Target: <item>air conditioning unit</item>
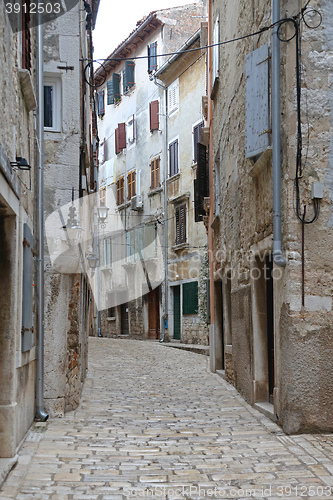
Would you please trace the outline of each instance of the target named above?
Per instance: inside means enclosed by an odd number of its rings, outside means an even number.
[[[137,211],[142,210],[143,208],[143,197],[140,195],[136,195],[131,198],[131,209]]]

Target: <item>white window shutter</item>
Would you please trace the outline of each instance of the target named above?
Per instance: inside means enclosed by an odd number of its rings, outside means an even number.
[[[213,52],[213,64],[212,73],[213,79],[212,77],[213,85],[215,81],[219,76],[219,45],[215,44],[219,44],[220,40],[219,31],[219,19],[217,18],[214,25],[213,38],[213,45],[214,43]]]

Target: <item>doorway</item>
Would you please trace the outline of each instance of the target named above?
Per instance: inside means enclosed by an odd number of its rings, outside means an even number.
[[[223,294],[222,281],[216,281],[214,284],[214,313],[215,319],[214,323],[215,335],[215,370],[225,370],[225,347],[224,328],[223,305]]]
[[[266,305],[267,327],[267,338],[268,360],[268,378],[269,400],[270,403],[273,404],[273,396],[275,383],[274,372],[274,354],[275,350],[274,341],[274,308],[273,285],[273,260],[271,255],[267,255],[265,262],[265,267],[266,295]]]
[[[129,320],[128,307],[128,303],[124,303],[126,304],[121,304],[121,334],[124,335],[129,335]]]
[[[181,339],[181,311],[180,290],[180,285],[178,285],[173,287],[174,319],[174,333],[173,337],[176,341]]]
[[[158,287],[148,293],[148,339],[160,339],[160,313],[159,300],[160,296],[159,287]]]
[[[273,267],[273,259],[271,254],[255,257],[251,271],[252,277],[252,292],[253,342],[254,364],[254,401],[274,404],[273,397],[274,393],[275,381],[274,373],[275,367],[274,320]]]

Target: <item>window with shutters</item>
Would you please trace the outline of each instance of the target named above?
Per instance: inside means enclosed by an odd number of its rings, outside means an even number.
[[[169,170],[170,178],[178,173],[178,139],[176,139],[176,140],[169,144]]]
[[[153,44],[148,45],[148,72],[151,73],[157,70],[157,42],[151,43]]]
[[[59,132],[61,129],[61,82],[60,78],[55,77],[51,77],[45,76],[44,79],[44,128],[46,131]]]
[[[175,228],[176,232],[175,239],[175,244],[178,245],[185,243],[186,243],[186,203],[175,208]]]
[[[106,206],[106,187],[102,187],[99,192],[99,198],[100,206]]]
[[[134,61],[125,61],[125,68],[123,71],[123,93],[125,94],[135,85],[134,74]]]
[[[124,199],[124,178],[123,176],[118,179],[116,184],[117,190],[117,204],[118,206],[123,204],[125,200]]]
[[[245,63],[246,89],[246,120],[245,125],[246,151],[246,158],[254,158],[265,151],[270,144],[270,128],[269,83],[269,45],[264,45],[246,56]]]
[[[151,167],[151,190],[154,190],[160,187],[160,157],[158,157],[153,160],[152,161],[150,165]]]
[[[159,102],[160,101],[157,100],[150,102],[150,131],[159,130]]]
[[[31,71],[31,44],[30,21],[30,0],[25,0],[22,6],[22,18],[22,69],[26,69]]]
[[[136,172],[135,170],[133,171],[128,173],[127,178],[127,186],[128,200],[131,200],[132,197],[136,195]]]
[[[200,143],[201,139],[201,130],[204,125],[204,123],[202,120],[200,123],[195,125],[193,128],[193,157],[194,163],[197,163],[198,159],[198,150],[197,152],[198,147],[198,143]]]
[[[103,248],[104,262],[104,266],[106,267],[110,267],[112,262],[111,259],[111,246],[112,242],[111,237],[104,239]]]
[[[179,105],[179,81],[178,79],[170,85],[168,89],[168,114],[170,115],[176,111],[178,109]]]
[[[126,124],[124,123],[119,123],[117,128],[115,131],[115,148],[116,154],[118,154],[123,151],[126,147]]]
[[[107,83],[107,105],[115,104],[121,100],[120,85],[120,75],[116,73],[113,73],[110,80]]]
[[[105,91],[103,90],[104,91],[99,91],[97,96],[98,104],[98,113],[99,117],[100,117],[104,116],[105,112]]]
[[[187,283],[183,283],[183,315],[191,315],[198,314],[198,281]]]
[[[197,146],[197,165],[196,178],[194,181],[194,198],[195,204],[194,208],[195,222],[200,222],[206,214],[204,207],[204,198],[209,196],[209,185],[208,170],[207,153],[207,149],[205,145],[198,143]]]

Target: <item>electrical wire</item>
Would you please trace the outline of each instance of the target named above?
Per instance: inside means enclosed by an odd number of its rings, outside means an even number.
[[[98,59],[89,60],[81,58],[80,61],[88,61],[84,69],[84,78],[88,85],[98,88],[104,85],[107,77],[107,72],[104,63],[111,62],[120,62],[130,60],[148,59],[151,56],[145,55],[141,56],[125,57],[114,58]],[[262,28],[254,32],[220,42],[186,50],[166,53],[157,54],[153,57],[170,57],[177,54],[184,54],[207,49],[228,44],[247,39],[248,38],[259,35],[274,28],[277,25],[281,26],[284,23],[290,21],[295,21],[300,18],[304,20],[305,23],[311,30],[312,26],[308,25],[304,19],[310,0],[309,0],[304,8],[303,7],[299,13],[292,17],[283,19]],[[94,63],[99,64],[103,69],[102,82],[93,85],[86,79],[86,72],[88,68],[93,68]],[[311,7],[311,11],[319,13],[320,21],[317,27],[320,26],[322,17],[320,13]],[[98,68],[95,72],[95,77],[99,78],[102,76],[97,74],[99,70]],[[289,41],[296,36],[295,33],[290,40],[283,40],[285,41]]]
[[[309,29],[315,29],[319,27],[322,21],[322,17],[320,13],[311,7],[311,11],[318,13],[320,22],[313,26],[310,25],[304,21],[305,10],[309,3],[309,1],[301,12],[301,16],[297,19],[293,18],[289,18],[282,20],[277,31],[277,36],[281,42],[288,42],[295,38],[296,49],[296,90],[297,112],[297,142],[296,165],[296,175],[294,181],[295,203],[295,211],[298,218],[302,224],[311,224],[318,220],[320,212],[320,203],[318,199],[313,199],[314,211],[313,219],[307,220],[305,219],[306,205],[303,205],[303,213],[301,213],[300,178],[301,179],[303,175],[302,148],[303,150],[302,139],[302,128],[301,105],[301,59],[302,55],[301,48],[301,39],[300,20],[303,20]],[[281,29],[285,23],[292,23],[294,28],[294,32],[292,36],[284,39],[281,35]]]
[[[296,64],[297,118],[297,142],[296,165],[296,174],[294,182],[295,192],[295,209],[298,219],[304,224],[311,224],[318,219],[320,212],[320,203],[318,199],[313,199],[314,209],[314,217],[310,220],[305,220],[305,215],[301,213],[300,180],[303,174],[302,151],[302,133],[301,110],[301,38],[300,23],[302,20],[309,29],[317,29],[322,23],[322,14],[317,10],[313,8],[308,9],[311,0],[308,0],[306,4],[299,13],[292,17],[282,19],[276,22],[264,27],[257,31],[241,36],[221,42],[207,45],[202,47],[169,53],[160,54],[156,54],[156,57],[165,57],[177,54],[183,54],[224,45],[246,39],[263,33],[273,28],[278,24],[277,36],[281,42],[289,42],[295,38],[296,44]],[[101,59],[89,61],[84,70],[84,77],[87,83],[94,88],[98,88],[105,83],[107,76],[107,71],[104,63],[112,61],[119,62],[129,60],[146,59],[150,56],[146,55],[144,56],[136,56],[129,58],[108,58],[102,61]],[[86,77],[86,72],[89,67],[93,71],[93,62],[100,64],[104,71],[104,75],[100,84],[90,84]],[[294,28],[294,33],[289,37],[283,38],[281,34],[282,27],[290,22]],[[318,21],[313,25],[310,24],[306,17],[312,14],[318,15]],[[195,209],[188,209],[188,212]],[[166,220],[174,219],[172,217]],[[306,210],[304,204],[304,212]]]

